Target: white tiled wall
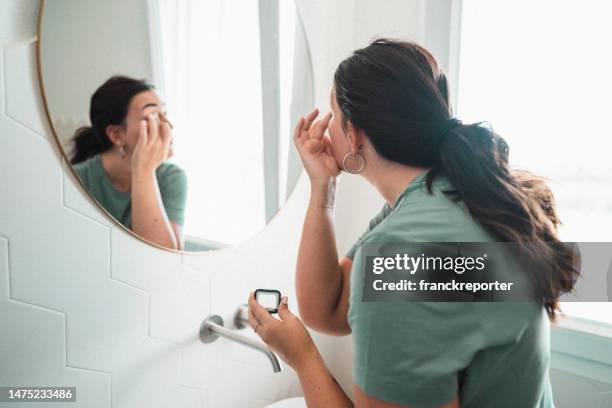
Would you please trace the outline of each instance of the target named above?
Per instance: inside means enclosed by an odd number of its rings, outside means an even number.
[[[38,0],[1,3],[0,9],[0,385],[68,385],[77,387],[77,402],[69,407],[262,407],[272,401],[299,394],[297,381],[291,369],[275,375],[264,356],[222,339],[206,346],[197,339],[198,324],[210,313],[220,314],[227,320],[253,287],[275,287],[292,296],[295,258],[307,196],[307,183],[303,178],[280,215],[260,234],[237,248],[197,255],[180,255],[150,247],[117,228],[81,192],[70,173],[63,166],[45,118],[35,72],[35,26]],[[332,74],[336,64],[356,47],[364,45],[375,33],[423,39],[423,0],[386,0],[382,2],[343,0],[297,0],[313,55],[317,105],[327,110]],[[346,249],[381,203],[372,190],[357,178],[345,178],[341,181],[336,214],[340,250]],[[350,392],[350,340],[315,336],[323,354],[342,385]],[[561,407],[571,407],[577,393],[587,389],[601,408],[610,406],[610,392],[602,385],[584,384],[569,374],[556,372],[553,380],[560,385]]]
[[[197,338],[198,325],[212,310],[229,318],[236,306],[245,301],[249,290],[257,286],[276,286],[290,293],[290,278],[299,231],[299,223],[283,222],[263,233],[252,243],[216,254],[182,256],[147,246],[114,226],[82,195],[71,176],[62,166],[45,123],[34,73],[35,42],[22,40],[2,48],[2,64],[0,133],[2,138],[0,165],[2,199],[0,205],[0,286],[2,334],[0,340],[0,385],[77,385],[78,403],[70,406],[95,407],[198,407],[261,406],[286,396],[296,388],[294,375],[288,370],[281,374],[273,374],[265,356],[221,340],[211,345],[203,345]],[[269,235],[283,236],[281,248],[270,247],[274,241]],[[298,213],[300,205],[296,205],[287,207],[287,212]]]

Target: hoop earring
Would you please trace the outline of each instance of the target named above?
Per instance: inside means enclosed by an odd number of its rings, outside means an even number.
[[[363,169],[365,165],[365,160],[361,154],[359,153],[354,154],[354,155],[349,152],[344,157],[342,162],[342,166],[343,170],[348,172],[352,174],[356,174],[360,173]],[[357,170],[353,171],[346,167],[346,163],[347,159],[351,156],[355,156],[355,158],[359,158],[361,162],[360,166]]]
[[[119,152],[120,156],[123,160],[124,157],[125,159],[126,153],[124,146],[125,145],[120,145],[119,148]]]

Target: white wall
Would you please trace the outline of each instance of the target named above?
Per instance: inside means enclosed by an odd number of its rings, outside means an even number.
[[[293,297],[293,275],[297,246],[308,194],[307,180],[301,179],[294,194],[268,228],[238,248],[197,255],[181,255],[152,248],[136,240],[110,222],[84,196],[62,163],[45,119],[35,73],[35,0],[21,0],[19,8],[10,2],[2,3],[0,30],[0,131],[0,192],[0,319],[2,331],[0,338],[0,385],[76,385],[78,402],[69,407],[256,407],[300,392],[295,376],[289,369],[274,375],[264,356],[222,339],[207,346],[197,340],[198,325],[208,313],[218,313],[228,320],[237,305],[244,302],[249,291],[257,287],[276,287]],[[426,39],[424,1],[387,0],[374,3],[366,0],[298,0],[314,62],[317,105],[327,110],[332,75],[336,64],[356,47],[365,45],[374,34],[405,35],[418,40]],[[382,202],[358,177],[344,177],[340,184],[336,214],[340,251],[346,250]],[[316,335],[319,346],[345,389],[350,385],[350,339],[335,339]],[[587,389],[602,407],[609,406],[609,391],[589,381],[585,387],[572,375],[562,375],[562,396]]]
[[[146,80],[153,84],[150,49],[147,0],[54,0],[46,2],[43,22],[42,71],[49,108],[61,140],[68,142],[77,127],[90,124],[89,117],[89,103],[92,93],[109,77],[120,74]]]

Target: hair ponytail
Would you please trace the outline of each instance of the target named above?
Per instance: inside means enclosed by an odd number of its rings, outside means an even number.
[[[472,216],[499,241],[518,243],[527,264],[539,266],[529,275],[537,293],[552,320],[558,307],[558,298],[562,293],[571,291],[579,273],[575,265],[576,252],[559,240],[556,231],[559,221],[556,215],[552,193],[543,180],[525,172],[511,169],[508,163],[509,150],[506,141],[482,123],[464,124],[451,117],[447,81],[430,52],[414,43],[380,39],[365,48],[357,50],[339,65],[334,76],[336,99],[343,114],[343,126],[349,121],[358,128],[363,130],[377,153],[389,161],[411,166],[430,168],[426,181],[430,194],[433,180],[440,174],[447,176],[454,184],[455,190],[446,192],[452,199],[462,201]]]
[[[73,147],[70,156],[70,164],[76,164],[82,162],[90,158],[111,148],[112,144],[108,138],[101,141],[93,127],[85,126],[77,129],[72,139],[73,143]]]
[[[106,134],[106,128],[110,125],[123,125],[128,111],[129,105],[133,97],[139,93],[154,89],[154,87],[143,80],[139,80],[123,76],[113,76],[101,85],[92,95],[90,103],[90,115],[91,127],[86,126],[77,129],[72,139],[73,147],[70,157],[71,164],[79,163],[112,148],[113,144]]]
[[[549,316],[553,317],[558,308],[557,299],[561,293],[571,291],[578,274],[574,264],[576,256],[574,249],[563,243],[557,238],[556,229],[559,223],[554,207],[554,200],[552,193],[543,180],[527,172],[512,171],[507,163],[508,154],[507,145],[503,139],[481,124],[459,125],[451,131],[440,145],[438,162],[434,165],[427,179],[427,187],[431,192],[431,184],[436,174],[443,173],[451,180],[457,191],[447,192],[457,200],[462,200],[473,217],[482,225],[502,241],[518,243],[527,264],[537,267],[538,271],[532,274],[531,278],[537,292],[541,297]],[[539,258],[547,264],[539,265],[533,261]]]

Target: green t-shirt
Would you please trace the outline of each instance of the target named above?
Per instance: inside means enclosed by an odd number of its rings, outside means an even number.
[[[74,169],[92,195],[113,217],[126,227],[131,229],[131,193],[117,191],[108,179],[104,170],[100,155],[98,154],[80,163],[74,165]],[[160,193],[165,211],[169,220],[182,226],[184,222],[184,215],[187,191],[187,178],[183,170],[174,164],[164,161],[156,170],[156,176]]]
[[[452,183],[441,175],[434,180],[432,196],[427,193],[424,172],[414,180],[400,195],[394,208],[386,204],[354,246],[346,255],[353,260],[351,275],[348,321],[352,330],[353,348],[353,380],[365,393],[378,399],[414,407],[436,407],[459,395],[461,407],[493,407],[550,408],[554,406],[549,377],[550,344],[549,337],[550,324],[543,306],[532,302],[362,302],[363,285],[362,244],[373,243],[448,242],[491,242],[496,241],[469,213],[462,202],[454,202],[442,192],[452,189]]]

